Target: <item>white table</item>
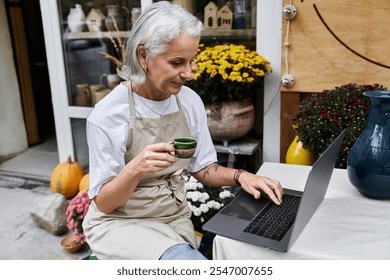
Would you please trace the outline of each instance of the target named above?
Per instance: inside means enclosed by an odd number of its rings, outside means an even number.
[[[390,200],[375,200],[363,197],[349,181],[346,170],[342,169],[335,169],[333,173],[329,187],[324,200],[300,236],[287,253],[283,253],[216,235],[213,245],[214,259],[234,259],[238,260],[261,259],[276,259],[280,260],[289,259],[334,259],[339,260],[368,259],[381,259],[390,260]],[[279,180],[284,188],[302,190],[309,171],[311,167],[276,163],[264,163],[257,173]]]

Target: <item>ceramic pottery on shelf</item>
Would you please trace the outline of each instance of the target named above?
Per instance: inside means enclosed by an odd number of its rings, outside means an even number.
[[[86,20],[85,15],[80,4],[76,4],[75,7],[76,8],[71,8],[70,11],[69,15],[67,17],[67,23],[69,28],[71,32],[80,32],[84,31],[84,28],[86,24]]]
[[[129,10],[125,7],[121,7],[120,5],[114,4],[116,5],[107,5],[107,15],[105,21],[105,25],[107,30],[110,31],[116,31],[115,24],[116,24],[119,31],[127,30],[127,21],[129,17]],[[121,12],[123,11],[121,10],[125,11],[125,14]]]
[[[390,198],[390,91],[368,91],[362,94],[369,100],[370,108],[367,122],[363,131],[355,143],[350,152],[348,157],[347,164],[348,177],[352,184],[365,196],[376,199],[383,199]]]
[[[210,104],[206,104],[205,107],[207,115],[207,121],[211,136],[214,141],[221,141],[226,147],[229,141],[240,138],[248,133],[253,126],[255,118],[255,113],[251,98],[247,98],[239,101],[221,102],[217,102]]]

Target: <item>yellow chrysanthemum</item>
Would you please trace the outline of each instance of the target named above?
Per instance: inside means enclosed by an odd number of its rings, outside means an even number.
[[[245,97],[245,91],[250,90],[256,82],[260,82],[263,77],[272,70],[270,63],[255,51],[250,50],[242,45],[218,45],[211,47],[206,47],[202,44],[200,46],[198,54],[195,60],[196,66],[194,70],[193,80],[188,83],[205,101],[211,100],[216,101],[224,98],[223,92],[229,92],[229,98],[237,99],[241,99]]]

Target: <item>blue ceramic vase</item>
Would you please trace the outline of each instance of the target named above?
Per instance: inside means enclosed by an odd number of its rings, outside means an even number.
[[[347,170],[349,179],[354,186],[365,196],[376,199],[383,199],[390,198],[390,91],[367,91],[362,94],[369,100],[370,108],[367,122],[363,131],[353,146],[349,154],[347,161]]]

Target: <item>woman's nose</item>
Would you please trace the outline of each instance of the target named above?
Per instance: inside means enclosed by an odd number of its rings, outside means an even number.
[[[193,77],[193,70],[191,65],[187,66],[186,66],[180,74],[181,78],[188,80],[191,80]]]

